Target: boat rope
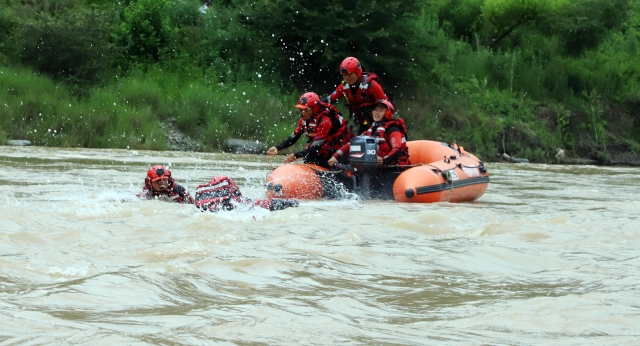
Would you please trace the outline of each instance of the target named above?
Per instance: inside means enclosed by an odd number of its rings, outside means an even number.
[[[453,184],[451,183],[452,179],[451,174],[448,170],[443,170],[437,167],[430,164],[418,163],[417,164],[401,165],[398,164],[394,165],[383,165],[378,167],[383,168],[409,168],[423,166],[428,166],[435,172],[442,174],[445,179],[452,188],[453,190]],[[455,166],[462,168],[462,167],[475,169],[476,168],[481,170],[485,169],[483,163],[477,166],[470,166],[459,163],[458,162]],[[325,174],[336,174],[346,171],[342,169],[335,170],[321,171]],[[275,169],[272,164],[272,170]],[[353,172],[353,169],[349,170]]]
[[[418,163],[418,164],[400,165],[384,165],[380,167],[389,168],[408,168],[420,166],[427,165],[429,164]]]
[[[378,166],[376,167],[383,168],[409,168],[421,166],[430,166],[432,165],[428,164],[418,163],[419,164],[399,165],[400,164],[394,165],[384,165]],[[341,169],[337,169],[339,170],[332,170],[324,172],[325,173],[329,173],[334,174],[339,173],[345,171]],[[435,169],[440,170],[436,167],[432,166],[434,170]],[[350,169],[351,172],[354,169]]]
[[[337,174],[345,171],[341,170],[334,170],[322,171],[318,171],[314,169],[314,171],[318,172],[322,172],[324,174]]]
[[[480,161],[479,165],[475,166],[469,166],[459,163],[457,165],[461,170],[464,166],[464,168],[477,169],[478,169],[481,174],[485,174],[487,171],[488,170],[484,167],[484,163]]]
[[[479,163],[481,164],[477,166],[470,166],[462,164],[461,165],[460,163],[456,165],[460,167],[471,168],[478,168],[478,169],[485,166],[484,165],[483,163]]]

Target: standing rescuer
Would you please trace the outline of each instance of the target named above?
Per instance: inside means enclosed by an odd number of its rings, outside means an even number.
[[[351,116],[358,127],[356,133],[360,134],[368,129],[372,122],[372,117],[371,113],[373,104],[379,100],[389,100],[382,87],[379,78],[375,73],[369,72],[363,72],[360,62],[354,57],[347,57],[340,65],[339,69],[344,81],[334,89],[336,90],[325,98],[327,102],[334,103],[344,96]]]
[[[379,100],[375,104],[372,114],[373,122],[369,128],[361,134],[371,136],[375,138],[377,145],[377,153],[378,165],[396,165],[407,166],[411,164],[409,158],[408,149],[406,144],[407,140],[406,129],[404,120],[400,118],[394,118],[395,107],[388,100]],[[343,155],[348,155],[350,148],[350,143],[347,143],[336,152],[328,162],[330,166],[334,166]]]
[[[346,121],[341,115],[337,108],[329,103],[321,102],[319,96],[315,93],[311,92],[307,92],[300,97],[298,103],[295,107],[299,109],[300,113],[300,118],[296,127],[293,133],[283,141],[277,145],[266,150],[267,155],[276,155],[279,151],[289,147],[297,142],[297,141],[303,134],[307,136],[307,144],[305,149],[287,156],[283,162],[290,163],[302,157],[304,163],[313,163],[324,167],[328,167],[327,161],[336,150],[345,144],[348,143],[351,137],[351,132]]]

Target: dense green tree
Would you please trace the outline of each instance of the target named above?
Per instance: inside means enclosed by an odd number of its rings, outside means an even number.
[[[193,27],[198,25],[200,18],[201,13],[197,10],[200,5],[200,1],[196,0],[189,0],[185,1],[178,1],[170,2],[168,8],[170,15],[170,19],[173,25],[180,29],[187,27]]]
[[[16,22],[12,18],[12,14],[10,9],[4,6],[0,11],[0,62],[2,62],[6,59],[3,58],[6,53],[8,39],[15,26]]]
[[[577,56],[588,49],[593,49],[599,46],[611,30],[615,29],[624,23],[629,14],[629,0],[574,0],[557,9],[548,19],[541,23],[543,32],[545,27],[547,33],[558,36],[567,53]]]
[[[131,2],[124,8],[120,29],[116,36],[117,40],[124,48],[129,59],[134,62],[157,62],[164,56],[171,53],[171,43],[173,35],[178,31],[171,21],[169,7],[171,6],[167,0],[136,0]]]
[[[476,39],[478,34],[483,29],[482,12],[482,8],[485,0],[447,0],[443,1],[436,1],[431,6],[436,9],[438,17],[442,23],[442,27],[454,38],[462,38],[466,40],[471,40]]]
[[[454,0],[434,0],[444,28],[457,37],[462,37],[469,41],[473,40],[475,35],[479,36],[485,46],[491,48],[499,46],[504,39],[514,36],[514,32],[520,31],[518,37],[539,33],[549,38],[556,37],[567,53],[577,55],[588,49],[596,48],[606,36],[609,31],[616,28],[624,22],[629,13],[629,0]],[[524,42],[521,38],[516,42]]]
[[[487,47],[492,47],[496,45],[513,32],[517,28],[526,23],[538,21],[542,18],[555,12],[565,4],[566,0],[485,0],[482,9],[482,14],[489,30],[486,43]]]
[[[113,46],[110,42],[110,29],[112,21],[111,11],[92,8],[84,8],[69,0],[61,1],[42,1],[35,5],[18,5],[14,7],[12,13],[18,17],[19,25],[13,23],[15,27],[8,38],[8,54],[18,61],[52,77],[80,87],[90,86],[99,83],[108,72],[114,52]]]
[[[640,151],[640,68],[636,62],[640,47],[640,0],[456,0],[326,1],[310,3],[295,1],[212,0],[207,11],[200,11],[201,0],[0,0],[0,68],[14,72],[1,74],[8,86],[2,95],[13,118],[24,120],[22,131],[50,128],[67,133],[90,110],[93,124],[101,128],[95,140],[76,142],[67,136],[70,145],[117,145],[138,140],[143,147],[142,138],[116,142],[130,125],[147,134],[158,131],[156,124],[143,130],[143,122],[172,119],[184,133],[206,137],[203,143],[217,145],[230,135],[258,139],[290,131],[292,97],[305,89],[327,94],[341,80],[336,67],[347,56],[358,56],[366,70],[380,73],[386,90],[394,92],[401,115],[407,120],[410,137],[457,141],[489,160],[502,151],[542,162],[553,156],[557,147],[606,162],[610,150]],[[44,77],[38,75],[23,82],[21,94],[12,85],[37,71],[74,86],[71,90],[91,101],[74,119],[40,118],[40,114],[68,114],[69,100],[55,95],[26,97]],[[0,136],[17,132],[12,120],[0,124]],[[116,113],[119,125],[110,127],[111,116]],[[92,110],[110,106],[99,115]],[[64,143],[43,140],[39,143]]]
[[[382,1],[356,0],[339,2],[322,0],[311,3],[299,0],[276,0],[258,2],[236,1],[221,1],[214,3],[214,7],[227,7],[237,14],[234,19],[250,30],[253,44],[262,47],[268,60],[266,64],[275,65],[283,75],[288,76],[298,87],[308,88],[315,84],[335,84],[339,77],[337,69],[340,62],[348,56],[356,56],[363,62],[365,68],[379,72],[388,83],[397,83],[412,77],[409,64],[415,51],[422,49],[424,41],[417,39],[415,29],[415,20],[421,11],[422,2],[418,0],[396,0]],[[259,60],[264,58],[258,55],[252,58]]]

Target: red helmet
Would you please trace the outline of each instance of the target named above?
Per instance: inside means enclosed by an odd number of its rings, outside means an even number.
[[[340,65],[340,72],[342,75],[349,74],[355,72],[356,72],[357,76],[360,77],[362,76],[362,70],[360,62],[354,57],[346,57]]]
[[[147,175],[147,179],[152,182],[158,180],[165,178],[171,179],[171,174],[170,170],[165,167],[161,165],[155,165],[148,170]]]
[[[393,119],[394,114],[395,110],[395,106],[390,102],[386,100],[377,100],[374,107],[381,106],[386,108],[385,117],[386,120],[390,120]]]
[[[313,108],[313,113],[315,114],[319,112],[320,108],[320,99],[318,95],[316,93],[312,92],[307,92],[302,95],[299,100],[297,105],[295,106],[296,108],[305,109],[311,107]]]

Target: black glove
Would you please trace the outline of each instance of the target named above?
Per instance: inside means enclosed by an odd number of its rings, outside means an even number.
[[[271,201],[270,210],[281,210],[285,209],[289,207],[297,207],[299,206],[299,202],[297,200],[293,199],[283,199],[273,198]]]
[[[352,171],[353,169],[353,167],[351,165],[347,164],[335,163],[333,167],[343,171]]]
[[[360,124],[366,125],[370,125],[373,121],[372,112],[374,107],[372,106],[362,106],[361,105],[360,110],[362,114],[362,118],[360,122]]]
[[[362,106],[361,105],[360,110],[363,116],[367,119],[372,119],[372,112],[374,107],[372,106]]]

